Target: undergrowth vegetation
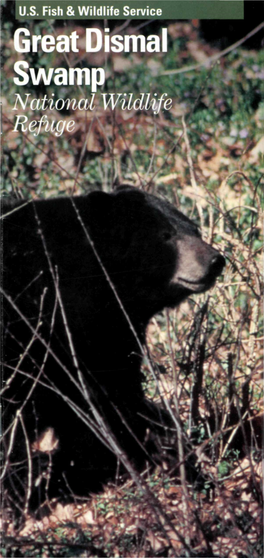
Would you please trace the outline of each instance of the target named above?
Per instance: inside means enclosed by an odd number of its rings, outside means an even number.
[[[262,368],[263,327],[261,304],[262,199],[264,160],[263,130],[264,126],[264,52],[237,48],[208,68],[202,67],[189,72],[169,73],[174,70],[200,63],[216,51],[200,39],[197,29],[189,23],[174,22],[168,26],[169,49],[167,54],[145,55],[97,55],[96,62],[83,51],[77,55],[85,66],[105,64],[109,75],[103,92],[167,94],[173,99],[172,109],[154,116],[152,111],[104,111],[98,102],[95,112],[77,111],[71,113],[45,112],[51,118],[76,120],[75,132],[58,137],[42,131],[38,137],[13,132],[15,93],[20,93],[12,82],[14,58],[11,22],[6,22],[3,29],[5,66],[3,113],[4,142],[3,149],[3,195],[30,198],[80,194],[96,189],[111,191],[116,184],[128,183],[167,198],[199,225],[204,239],[215,246],[226,258],[225,273],[210,292],[189,299],[178,308],[156,316],[149,325],[147,341],[151,371],[147,359],[143,367],[146,396],[163,406],[170,414],[175,427],[165,429],[155,470],[146,470],[141,476],[145,490],[140,490],[132,480],[107,486],[102,494],[91,495],[83,504],[53,504],[51,515],[40,520],[30,517],[19,530],[10,519],[8,509],[3,516],[4,545],[3,556],[172,556],[220,556],[224,558],[259,558],[262,554],[262,506],[261,483],[262,418],[263,399]],[[70,33],[78,24],[44,22],[22,23],[36,33]],[[44,67],[66,64],[63,54],[49,55],[38,52],[30,64]],[[59,91],[60,96],[80,99],[90,96],[89,88],[70,87]],[[35,96],[58,96],[57,88],[51,86],[40,91],[27,90]],[[76,54],[71,53],[66,63],[76,67]],[[34,120],[42,115],[25,110],[25,114]],[[86,28],[78,25],[78,33],[82,38]],[[133,29],[128,25],[125,32],[138,32]]]

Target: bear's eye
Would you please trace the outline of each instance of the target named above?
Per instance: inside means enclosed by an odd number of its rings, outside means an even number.
[[[174,233],[171,231],[164,231],[162,234],[162,239],[165,241],[167,241],[171,240],[172,236],[173,238]]]

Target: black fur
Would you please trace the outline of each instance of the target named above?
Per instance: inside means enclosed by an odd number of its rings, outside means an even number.
[[[82,496],[97,488],[116,472],[116,458],[74,411],[93,417],[90,410],[89,398],[112,430],[118,442],[135,464],[140,466],[146,457],[142,448],[147,424],[141,416],[146,414],[146,403],[142,386],[141,364],[146,328],[151,317],[165,307],[174,307],[192,293],[205,291],[212,286],[224,265],[224,258],[214,249],[202,241],[195,224],[167,202],[133,188],[123,187],[111,194],[94,192],[86,196],[11,203],[4,208],[3,228],[5,253],[3,273],[4,283],[4,375],[5,379],[3,424],[6,432],[4,442],[8,463],[5,473],[9,492],[22,509],[30,491],[30,506],[34,507],[46,497],[72,493]],[[51,456],[40,450],[42,436],[46,429],[56,437]],[[39,477],[42,467],[51,458],[52,464],[45,479]],[[32,468],[31,479],[28,473],[29,460]],[[69,405],[69,398],[73,403],[75,410]]]

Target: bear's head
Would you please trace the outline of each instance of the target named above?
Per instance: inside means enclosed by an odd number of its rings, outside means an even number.
[[[225,265],[224,257],[210,245],[203,241],[196,225],[167,201],[134,188],[124,186],[119,188],[112,194],[94,192],[89,195],[90,229],[96,248],[121,295],[127,300],[131,298],[133,304],[140,299],[142,304],[152,308],[151,313],[153,314],[165,306],[174,307],[190,294],[203,292],[212,287]]]

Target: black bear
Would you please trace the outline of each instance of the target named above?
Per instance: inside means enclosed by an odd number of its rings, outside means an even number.
[[[224,267],[224,257],[202,240],[195,224],[167,202],[137,189],[124,186],[111,193],[95,192],[80,197],[10,202],[4,204],[2,220],[4,247],[3,288],[2,292],[5,327],[3,348],[4,378],[2,389],[5,458],[3,472],[9,497],[21,511],[37,507],[47,497],[71,495],[84,496],[115,475],[117,460],[108,432],[112,431],[119,446],[137,466],[145,459],[146,406],[140,369],[147,325],[151,317],[165,307],[175,307],[190,294],[204,292],[212,286]]]

